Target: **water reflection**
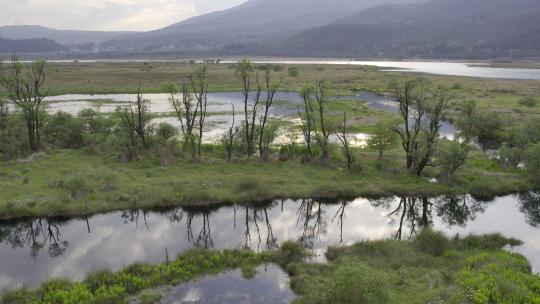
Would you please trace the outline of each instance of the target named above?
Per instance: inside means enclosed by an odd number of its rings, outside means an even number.
[[[279,267],[272,265],[264,265],[257,268],[255,277],[248,280],[244,278],[239,270],[229,272],[215,276],[208,277],[173,288],[167,293],[161,303],[179,304],[182,303],[218,303],[222,304],[227,303],[233,304],[240,303],[265,304],[282,303],[289,303],[293,301],[295,297],[294,293],[290,290],[288,277]]]
[[[500,198],[490,202],[481,202],[469,196],[428,198],[400,198],[337,200],[326,201],[307,199],[297,201],[281,200],[251,205],[238,205],[176,208],[169,210],[150,211],[132,210],[96,216],[86,219],[39,219],[4,222],[0,225],[0,288],[24,283],[34,286],[50,276],[80,279],[89,271],[104,268],[117,269],[135,262],[146,262],[155,263],[193,247],[213,249],[232,248],[248,248],[258,251],[274,249],[287,239],[299,240],[316,254],[321,255],[328,246],[340,244],[350,244],[361,240],[386,238],[409,239],[424,227],[431,226],[449,234],[490,233],[497,232],[524,240],[525,245],[516,249],[531,260],[535,271],[540,270],[540,237],[538,230],[540,219],[540,194],[531,193]]]

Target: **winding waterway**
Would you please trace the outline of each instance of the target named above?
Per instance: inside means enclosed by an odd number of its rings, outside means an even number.
[[[429,225],[452,236],[472,234],[498,233],[523,240],[525,245],[512,249],[526,256],[531,263],[535,272],[540,272],[540,194],[528,194],[502,197],[488,202],[479,201],[469,196],[459,197],[364,199],[325,201],[307,200],[279,200],[253,205],[227,205],[170,209],[158,211],[129,210],[84,218],[62,219],[47,218],[0,222],[0,288],[26,285],[35,286],[52,277],[83,278],[88,272],[103,269],[116,270],[135,262],[157,263],[166,260],[166,251],[171,257],[194,247],[217,249],[232,248],[250,248],[257,251],[273,249],[288,240],[299,240],[314,253],[316,260],[322,260],[325,249],[330,245],[351,244],[359,241],[389,238],[408,239],[416,234],[422,227]]]

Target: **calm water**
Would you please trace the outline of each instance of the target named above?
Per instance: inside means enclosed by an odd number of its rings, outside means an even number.
[[[173,288],[166,295],[160,303],[167,304],[201,303],[210,304],[229,304],[252,303],[263,304],[290,303],[295,297],[294,293],[290,290],[288,276],[278,266],[272,265],[264,265],[257,268],[257,275],[253,278],[247,279],[243,277],[240,270],[231,271],[220,275],[208,277]]]
[[[181,208],[157,212],[134,210],[95,216],[87,219],[41,219],[0,222],[0,287],[27,285],[34,286],[51,277],[83,278],[90,271],[106,268],[115,270],[135,262],[146,262],[155,263],[166,260],[166,249],[171,257],[193,247],[220,249],[225,248],[249,248],[259,251],[275,248],[287,240],[301,240],[320,260],[327,246],[341,244],[351,244],[358,241],[389,238],[408,239],[426,225],[430,225],[451,235],[481,234],[497,232],[523,240],[525,244],[515,249],[529,259],[536,272],[540,271],[540,194],[502,197],[489,202],[480,202],[470,197],[429,199],[397,198],[373,200],[364,199],[324,202],[309,200],[294,200],[275,201],[253,206],[238,206],[234,205],[205,208]]]
[[[406,61],[360,61],[338,60],[286,60],[258,60],[253,62],[258,63],[268,63],[298,65],[309,64],[332,65],[365,65],[378,67],[385,71],[400,71],[438,75],[484,78],[503,79],[540,80],[540,68],[536,69],[502,68],[494,68],[487,66],[483,67],[475,64],[460,62],[440,62]]]
[[[208,111],[209,115],[204,132],[205,142],[216,142],[228,129],[232,122],[232,105],[234,105],[237,116],[235,123],[239,127],[243,120],[242,112],[243,106],[243,95],[239,92],[231,92],[227,93],[208,93]],[[85,108],[96,108],[102,113],[113,113],[117,107],[128,104],[128,102],[136,100],[136,94],[104,94],[98,95],[76,94],[53,96],[46,99],[48,112],[53,113],[60,111],[76,115]],[[275,97],[275,103],[270,110],[270,116],[277,119],[294,120],[298,115],[296,105],[303,102],[298,93],[294,92],[278,92]],[[389,98],[366,92],[358,92],[352,96],[344,97],[360,101],[366,101],[369,108],[398,113],[398,104]],[[143,96],[150,100],[150,112],[155,113],[170,113],[175,112],[170,103],[168,94],[147,94]],[[457,129],[449,122],[443,120],[440,133],[442,137],[453,140]],[[180,122],[174,117],[167,116],[154,119],[153,123],[158,124],[164,121],[180,128]],[[360,134],[351,134],[353,143],[358,146],[364,146],[369,135]],[[285,138],[279,138],[276,142],[285,142]],[[281,133],[281,137],[286,135]],[[336,138],[332,140],[338,142]]]
[[[328,65],[363,65],[379,67],[387,71],[401,71],[439,75],[502,79],[540,80],[540,67],[535,69],[505,68],[493,68],[488,66],[482,67],[479,63],[456,62],[432,61],[363,61],[340,59],[304,59],[282,58],[270,58],[268,59],[259,59],[253,60],[254,63],[263,64],[278,64],[301,65],[307,64]],[[162,60],[142,59],[140,60],[80,60],[81,63],[108,62],[126,63],[133,62],[186,62],[186,60]],[[51,62],[66,63],[72,63],[74,60],[51,60]],[[221,63],[235,63],[237,60],[225,60]]]

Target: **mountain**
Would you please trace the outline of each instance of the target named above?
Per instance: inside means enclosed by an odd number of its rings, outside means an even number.
[[[389,57],[479,58],[508,56],[531,57],[540,57],[540,24],[537,19],[540,14],[540,1],[536,0],[433,0],[427,3],[403,5],[384,5],[353,14],[324,26],[306,30],[286,40],[283,49],[287,49],[290,54],[300,54],[312,56],[324,55],[341,56],[372,57],[382,56]]]
[[[27,25],[20,26],[0,26],[0,37],[16,40],[42,38],[53,40],[60,44],[67,45],[74,45],[90,43],[98,43],[124,35],[130,34],[134,32],[113,32],[93,31],[59,30],[53,29],[41,26]]]
[[[155,51],[192,51],[196,52],[213,51],[224,51],[246,47],[275,45],[284,39],[308,29],[324,25],[351,14],[351,12],[358,12],[381,4],[398,3],[416,3],[423,0],[276,0],[251,0],[241,5],[228,10],[226,10],[192,18],[169,26],[159,30],[126,36],[106,42],[103,47],[113,50],[123,50],[148,52]]]
[[[41,39],[27,39],[19,40],[5,39],[0,37],[0,54],[27,53],[36,53],[59,52],[64,52],[68,50],[68,48],[64,46],[59,44],[53,40],[40,38]]]

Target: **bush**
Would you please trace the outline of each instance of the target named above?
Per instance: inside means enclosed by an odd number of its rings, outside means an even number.
[[[530,96],[522,98],[518,101],[519,104],[530,108],[535,107],[537,106],[538,102],[539,101],[535,98]]]
[[[540,185],[540,143],[533,145],[528,148],[525,153],[524,162],[528,173],[530,178],[538,185]]]
[[[82,121],[67,113],[62,112],[58,112],[46,120],[44,131],[45,138],[48,142],[62,148],[80,148],[83,144],[83,126]]]
[[[158,126],[156,132],[156,134],[162,143],[167,141],[178,134],[178,130],[173,126],[171,124],[162,122]]]
[[[387,275],[382,272],[373,269],[352,258],[347,258],[339,262],[339,265],[326,276],[319,281],[312,279],[307,281],[308,288],[304,298],[304,302],[309,303],[326,303],[339,304],[343,303],[368,304],[372,304],[395,303],[389,293],[390,285]]]
[[[465,267],[460,272],[458,276],[458,283],[461,290],[453,296],[453,303],[539,303],[540,295],[540,277],[531,274],[530,265],[524,257],[514,254],[501,251],[496,253],[482,253],[467,259]]]
[[[445,251],[449,248],[450,243],[447,237],[441,232],[434,231],[428,228],[424,228],[416,237],[413,242],[416,249],[427,254],[435,256],[439,256],[443,255]]]
[[[8,122],[6,130],[0,130],[0,161],[2,160],[6,161],[21,158],[28,156],[31,152],[30,147],[28,142],[27,131],[26,127],[20,117],[16,117]]]
[[[288,70],[288,75],[291,77],[298,77],[299,75],[299,71],[297,67],[289,67]]]

